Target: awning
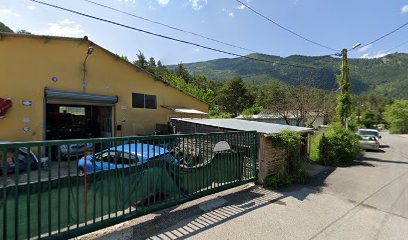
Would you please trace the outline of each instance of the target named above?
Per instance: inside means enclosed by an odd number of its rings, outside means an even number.
[[[184,108],[169,106],[161,106],[167,109],[171,110],[177,113],[190,114],[198,114],[207,115],[209,114],[195,109]]]
[[[45,91],[46,103],[63,103],[67,104],[92,105],[112,105],[118,102],[118,97],[116,96],[103,95],[83,93],[74,92],[70,92],[55,90],[46,89]]]
[[[8,109],[12,107],[12,101],[8,99],[6,99],[0,98],[0,119],[5,117],[5,115]]]

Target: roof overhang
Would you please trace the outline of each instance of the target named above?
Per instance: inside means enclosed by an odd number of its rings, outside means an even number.
[[[180,107],[168,106],[163,106],[162,104],[162,107],[167,109],[170,110],[171,110],[177,113],[188,114],[194,114],[207,115],[209,114],[195,109],[184,108]]]

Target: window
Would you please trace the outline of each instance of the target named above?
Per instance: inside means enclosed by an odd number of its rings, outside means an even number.
[[[132,93],[132,108],[142,108],[153,109],[157,109],[157,100],[156,95],[152,95],[137,93]]]
[[[152,109],[156,109],[157,107],[156,100],[156,96],[154,95],[145,95],[145,108]]]
[[[75,115],[81,116],[85,116],[85,107],[77,107],[63,106],[59,106],[59,113],[69,113]]]

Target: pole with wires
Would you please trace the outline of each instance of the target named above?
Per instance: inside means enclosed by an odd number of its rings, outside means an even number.
[[[346,127],[348,127],[347,121],[350,116],[351,110],[351,93],[350,95],[351,84],[349,78],[349,71],[347,57],[347,49],[343,49],[341,53],[342,59],[341,75],[339,81],[339,94],[337,98],[337,113],[342,125]]]

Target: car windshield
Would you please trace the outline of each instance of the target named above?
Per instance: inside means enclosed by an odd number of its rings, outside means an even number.
[[[373,136],[377,136],[379,135],[378,131],[373,131],[363,130],[359,130],[358,133],[360,135],[366,135]]]
[[[106,151],[108,152],[104,152],[96,156],[95,160],[99,162],[102,162],[114,164],[131,164],[139,161],[138,158],[133,155],[129,155],[128,153],[124,153],[116,151]]]

